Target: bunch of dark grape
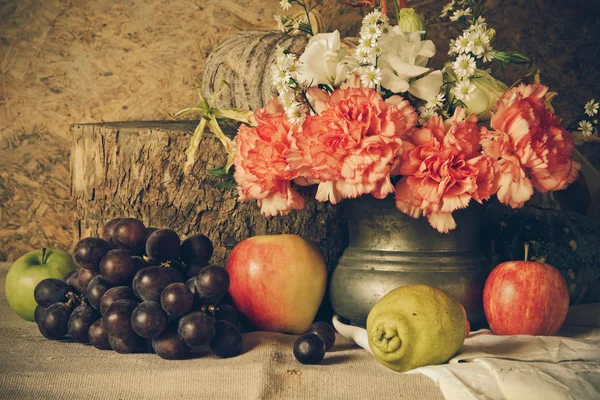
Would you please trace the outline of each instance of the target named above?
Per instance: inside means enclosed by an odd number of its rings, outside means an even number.
[[[222,267],[208,264],[213,252],[212,242],[205,235],[194,235],[181,242],[179,235],[171,229],[146,228],[142,222],[134,218],[113,219],[104,226],[102,238],[86,238],[77,243],[73,255],[79,269],[66,275],[63,280],[47,279],[40,282],[35,290],[35,298],[38,304],[34,317],[42,335],[51,340],[57,340],[69,335],[75,342],[88,343],[99,349],[127,353],[151,351],[166,359],[182,359],[190,356],[196,348],[209,345],[215,354],[223,358],[241,355],[243,343],[237,310],[225,300],[230,281],[227,271]]]

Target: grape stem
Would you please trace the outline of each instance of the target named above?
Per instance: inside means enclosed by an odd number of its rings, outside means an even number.
[[[48,249],[44,248],[42,250],[41,261],[41,265],[45,264],[44,263],[45,256],[46,254],[46,250]]]

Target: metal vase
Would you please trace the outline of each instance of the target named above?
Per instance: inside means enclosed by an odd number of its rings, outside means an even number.
[[[479,229],[483,207],[473,201],[468,208],[452,213],[458,227],[447,234],[441,234],[430,226],[426,218],[414,219],[400,212],[395,206],[393,195],[379,201],[371,196],[362,196],[356,199],[343,200],[342,206],[347,219],[349,232],[349,246],[344,252],[332,274],[330,286],[330,297],[334,311],[357,325],[365,326],[368,313],[378,300],[393,289],[406,284],[427,284],[444,290],[452,295],[463,304],[472,327],[477,328],[485,324],[482,300],[483,288],[491,267],[478,247]]]

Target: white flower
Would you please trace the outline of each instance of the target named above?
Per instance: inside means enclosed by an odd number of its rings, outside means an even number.
[[[342,84],[348,77],[351,71],[358,67],[358,63],[354,58],[347,56],[345,49],[341,47],[339,32],[337,30],[331,33],[323,33],[313,36],[309,41],[304,52],[299,58],[300,64],[300,68],[298,72],[298,76],[301,81],[312,86],[316,86],[319,84],[325,84],[333,88]]]
[[[452,64],[453,69],[456,74],[461,78],[467,78],[472,76],[475,71],[476,67],[476,63],[475,59],[471,56],[466,54],[461,54]]]
[[[292,5],[291,4],[289,0],[281,0],[279,4],[283,10],[287,10],[291,8]]]
[[[277,58],[283,57],[285,55],[285,51],[286,51],[285,47],[278,45],[276,45],[276,47],[275,54]]]
[[[422,41],[419,32],[405,33],[396,25],[391,32],[382,36],[379,41],[379,45],[382,51],[378,65],[382,72],[381,85],[394,93],[401,93],[408,92],[418,98],[428,101],[434,98],[439,93],[443,80],[441,71],[432,71],[426,67],[429,60],[435,53],[435,46],[431,40]]]
[[[354,56],[360,64],[367,64],[374,63],[374,61],[375,49],[371,47],[367,47],[359,45],[355,50],[354,52]]]
[[[592,117],[598,113],[598,108],[599,110],[600,105],[598,102],[594,102],[594,99],[591,100],[585,104],[584,108],[585,110],[585,114],[591,117]]]
[[[375,88],[376,86],[380,84],[382,74],[380,69],[372,65],[371,66],[363,67],[359,69],[360,78],[362,83],[363,87],[371,88]]]
[[[459,18],[464,17],[471,15],[471,8],[465,8],[467,9],[456,10],[450,18],[451,21],[457,21]]]
[[[443,93],[439,93],[435,98],[431,100],[426,103],[425,107],[429,108],[434,109],[438,107],[442,107],[445,101],[445,96]]]
[[[464,34],[460,36],[455,40],[454,45],[455,52],[459,54],[464,53],[470,53],[473,47],[473,42],[470,34],[466,33],[464,33]]]
[[[378,9],[375,9],[375,10],[365,16],[363,20],[363,26],[366,25],[375,25],[388,22],[387,16],[383,15]]]
[[[471,50],[474,55],[479,57],[483,55],[489,45],[490,41],[486,31],[482,31],[480,32],[475,32],[471,34],[472,38],[471,39],[473,45]]]
[[[486,46],[484,53],[483,52],[482,57],[484,62],[489,62],[493,60],[495,56],[495,52],[491,46]]]
[[[274,15],[274,19],[275,19],[278,25],[278,30],[285,32],[287,31],[286,27],[283,21],[283,17],[279,15]]]
[[[382,28],[377,25],[366,25],[361,28],[360,35],[362,39],[365,39],[370,40],[374,42],[382,35],[382,30],[380,29]]]
[[[429,108],[426,106],[420,106],[418,110],[419,120],[419,124],[424,125],[426,124],[428,120],[434,116],[438,115],[434,108]]]
[[[587,136],[593,135],[592,134],[593,130],[593,128],[592,124],[588,121],[583,120],[579,122],[579,125],[578,130],[581,131],[582,135]]]
[[[453,9],[455,5],[455,1],[453,0],[452,1],[444,6],[440,15],[441,18],[444,18],[448,16],[449,14]]]
[[[491,116],[490,112],[496,110],[496,105],[498,101],[503,95],[507,88],[505,84],[492,77],[488,72],[478,69],[474,73],[475,77],[471,80],[471,84],[476,88],[469,95],[468,99],[461,99],[469,114],[476,114],[480,121],[485,121],[489,120]],[[460,81],[449,64],[443,70],[446,81],[450,83]],[[454,92],[449,93],[449,100],[452,101]]]
[[[470,96],[476,88],[468,79],[464,79],[458,83],[453,90],[455,98],[462,101],[470,101]]]

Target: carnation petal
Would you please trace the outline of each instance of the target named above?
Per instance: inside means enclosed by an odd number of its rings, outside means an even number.
[[[442,212],[438,213],[432,213],[427,216],[430,225],[441,233],[447,233],[451,230],[455,229],[457,225],[454,219],[450,213],[445,213]]]

